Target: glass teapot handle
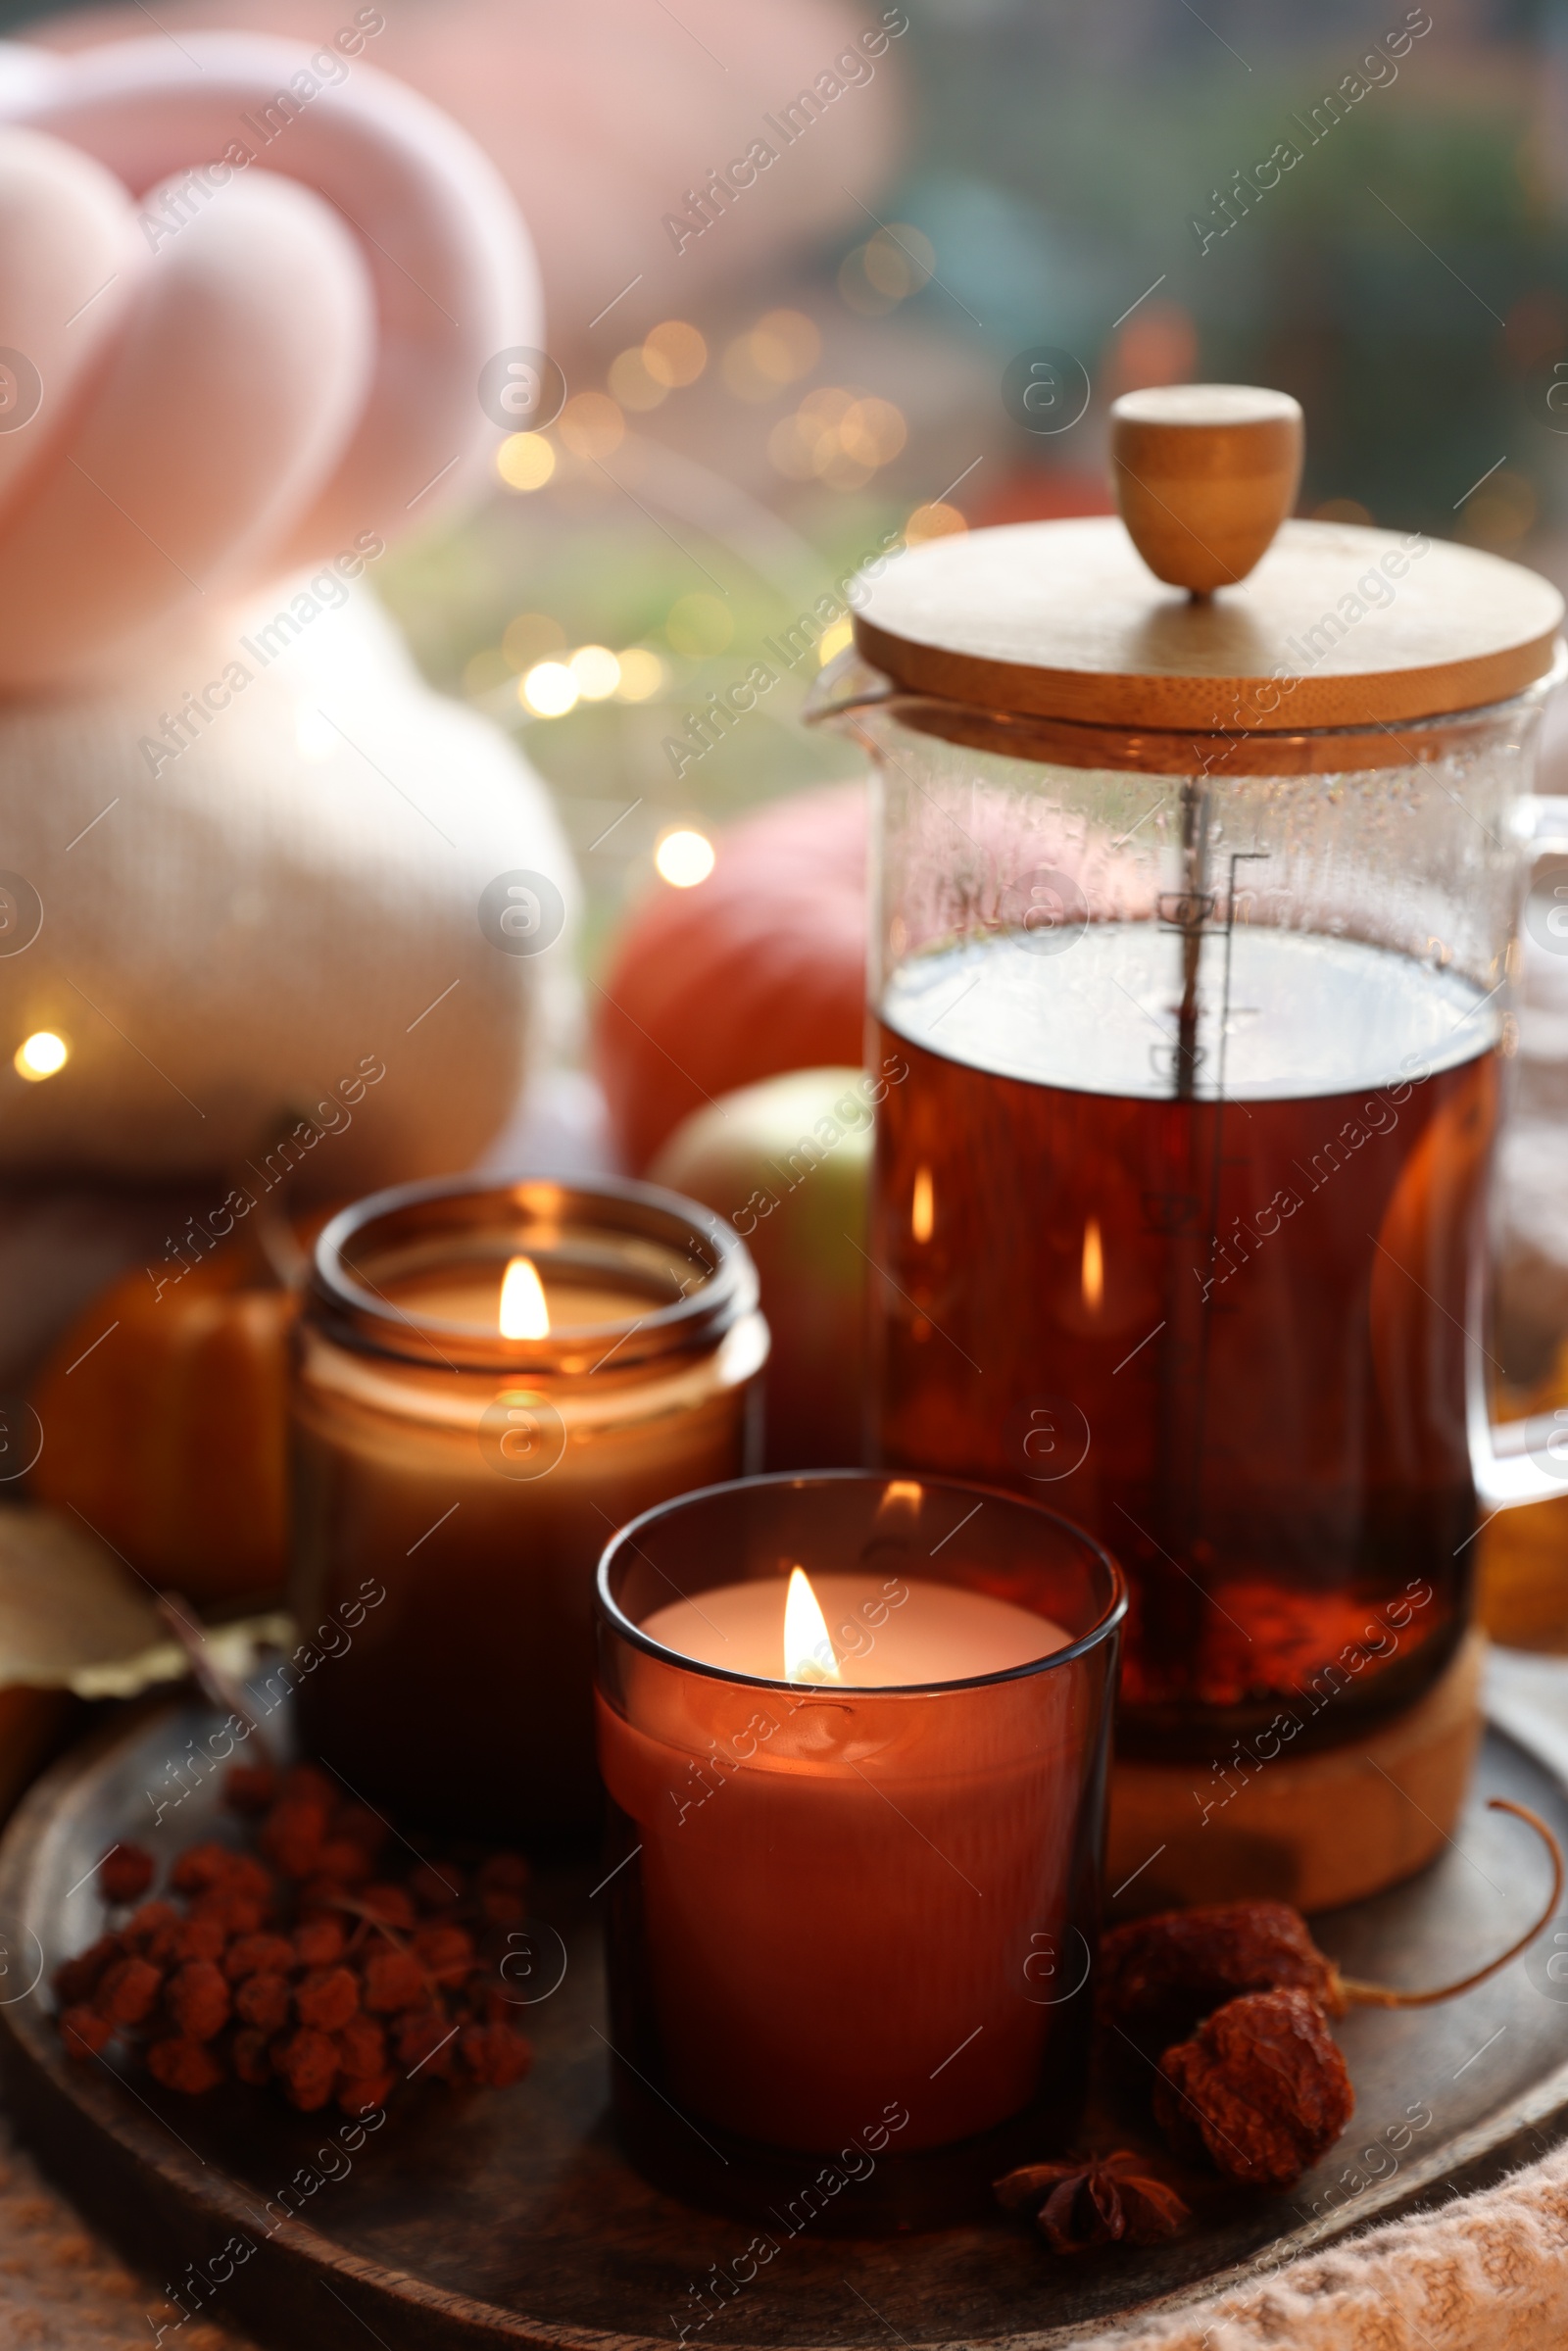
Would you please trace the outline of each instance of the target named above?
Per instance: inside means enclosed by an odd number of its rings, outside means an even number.
[[[1487,1396],[1483,1273],[1478,1263],[1467,1321],[1468,1440],[1477,1495],[1485,1511],[1492,1513],[1568,1496],[1568,1402],[1548,1412],[1498,1423],[1490,1419]],[[1536,828],[1531,846],[1535,868],[1550,860],[1558,866],[1560,878],[1568,879],[1568,799],[1541,796],[1536,801]],[[1568,907],[1565,904],[1552,938],[1561,930],[1564,952],[1568,954]]]

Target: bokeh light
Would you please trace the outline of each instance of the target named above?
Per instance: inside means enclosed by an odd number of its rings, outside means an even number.
[[[579,698],[580,688],[571,668],[564,661],[546,661],[537,663],[526,672],[519,685],[519,698],[524,707],[536,716],[550,718],[565,714],[574,708]]]
[[[607,699],[615,693],[620,681],[620,664],[615,655],[602,645],[590,644],[579,649],[571,655],[568,666],[582,700],[595,702]]]
[[[734,620],[727,607],[715,596],[698,592],[680,598],[670,609],[665,624],[665,632],[672,649],[689,659],[700,660],[724,651],[733,640]]]
[[[612,364],[608,375],[609,389],[622,408],[635,412],[652,411],[668,397],[669,385],[650,372],[641,346],[622,351]]]
[[[660,876],[671,886],[684,889],[696,886],[708,878],[716,863],[716,854],[710,841],[701,832],[691,827],[679,827],[662,834],[656,847],[655,863]]]
[[[1521,472],[1506,468],[1494,472],[1462,503],[1459,515],[1459,534],[1468,544],[1492,551],[1512,550],[1526,536],[1538,516],[1540,501],[1534,484]]]
[[[749,332],[733,341],[725,351],[722,372],[727,387],[738,396],[753,403],[775,399],[783,388],[809,373],[821,356],[821,333],[808,316],[794,310],[777,310],[764,315]]]
[[[859,314],[874,317],[885,316],[901,302],[923,288],[934,274],[935,253],[930,241],[918,228],[905,222],[879,228],[874,236],[847,256],[838,275],[839,292],[848,307]]]
[[[965,533],[968,527],[966,519],[957,508],[942,502],[932,502],[916,508],[909,516],[905,526],[905,539],[907,546],[923,544],[933,539]]]
[[[661,691],[665,681],[664,664],[657,653],[647,647],[632,647],[623,651],[618,658],[617,700],[634,703],[649,700]]]
[[[531,492],[544,486],[555,472],[557,461],[554,447],[542,433],[520,432],[508,436],[496,453],[496,467],[503,481],[517,492]]]
[[[585,461],[602,460],[618,448],[625,435],[625,419],[618,403],[606,394],[592,391],[576,394],[564,407],[556,428],[563,445],[574,456]]]
[[[904,449],[908,432],[903,413],[890,401],[845,387],[825,387],[808,393],[793,416],[781,419],[768,438],[768,451],[775,467],[788,478],[800,481],[817,479],[838,490],[858,489]]]
[[[31,1082],[41,1081],[57,1073],[65,1066],[70,1056],[70,1048],[66,1039],[54,1032],[41,1031],[28,1036],[17,1050],[14,1058],[14,1065],[20,1076]]]
[[[648,374],[658,383],[670,388],[683,387],[697,380],[707,367],[708,349],[706,340],[696,327],[683,320],[668,320],[655,327],[646,338],[642,348],[641,358]]]

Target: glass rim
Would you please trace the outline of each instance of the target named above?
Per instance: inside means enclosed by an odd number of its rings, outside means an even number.
[[[306,1299],[341,1343],[408,1362],[434,1363],[459,1371],[567,1373],[597,1368],[575,1358],[594,1355],[612,1371],[716,1342],[758,1305],[760,1283],[741,1236],[713,1211],[674,1192],[632,1179],[521,1175],[508,1178],[443,1177],[381,1189],[336,1212],[316,1239],[305,1287]],[[470,1229],[487,1220],[577,1222],[615,1242],[642,1238],[689,1252],[694,1243],[707,1254],[708,1274],[688,1291],[626,1324],[566,1325],[539,1340],[510,1340],[403,1305],[359,1279],[347,1262],[348,1252],[380,1225],[407,1218],[411,1237],[462,1232],[463,1224],[442,1214],[463,1207]],[[602,1353],[617,1330],[612,1367]],[[526,1233],[518,1231],[516,1253],[527,1253]]]
[[[851,1466],[818,1470],[782,1470],[693,1489],[645,1510],[612,1535],[601,1554],[595,1577],[595,1605],[601,1621],[616,1637],[660,1662],[714,1681],[775,1690],[842,1695],[866,1700],[978,1690],[1025,1680],[1052,1668],[1071,1664],[1098,1647],[1120,1629],[1129,1607],[1126,1574],[1112,1553],[1081,1525],[1030,1497],[975,1481],[912,1471],[867,1469]],[[948,1493],[1005,1502],[1064,1533],[1108,1577],[1109,1599],[1090,1629],[1059,1648],[1016,1666],[950,1681],[872,1686],[806,1684],[776,1677],[740,1673],[695,1659],[653,1639],[625,1613],[610,1589],[610,1577],[625,1552],[637,1549],[639,1533],[693,1506],[739,1491],[788,1487],[826,1487],[847,1484],[916,1484]]]

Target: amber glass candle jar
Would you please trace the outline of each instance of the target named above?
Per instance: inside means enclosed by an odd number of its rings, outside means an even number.
[[[995,2177],[1071,2137],[1083,2086],[1104,1826],[1105,1777],[1124,1592],[1116,1563],[1081,1530],[1030,1501],[956,1482],[844,1470],[757,1478],[679,1497],[618,1534],[600,1566],[599,1738],[612,1825],[605,1865],[616,2113],[627,2147],[653,2180],[702,2200],[783,2217],[829,2172],[840,2187],[806,2195],[809,2226],[849,2230],[936,2224],[990,2207]]]
[[[525,1181],[497,1186],[446,1181],[384,1193],[343,1211],[319,1236],[298,1333],[292,1396],[293,1606],[305,1631],[355,1615],[354,1632],[303,1679],[298,1697],[304,1740],[368,1797],[409,1817],[448,1817],[535,1840],[585,1832],[599,1813],[592,1718],[594,1566],[610,1535],[655,1502],[747,1469],[756,1442],[760,1372],[768,1348],[750,1256],[731,1229],[695,1203],[639,1184]],[[355,1598],[367,1585],[385,1592],[367,1608]]]

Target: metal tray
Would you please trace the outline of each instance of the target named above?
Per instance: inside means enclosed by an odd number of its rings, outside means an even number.
[[[561,1935],[560,1985],[523,2014],[537,2053],[531,2077],[512,2090],[462,2095],[435,2083],[403,2092],[379,2131],[362,2138],[333,2111],[307,2118],[237,2084],[197,2101],[169,2096],[145,2076],[65,2059],[50,2016],[49,1974],[99,1929],[92,1864],[121,1836],[178,1846],[205,1833],[218,1812],[216,1772],[148,1839],[149,1790],[169,1788],[168,1764],[200,1749],[214,1720],[195,1696],[133,1709],[59,1763],[29,1793],[0,1844],[0,2064],[21,2130],[65,2190],[159,2290],[278,2346],[364,2351],[368,2335],[404,2351],[522,2343],[601,2351],[631,2344],[746,2345],[757,2351],[887,2351],[890,2345],[1048,2346],[1244,2281],[1285,2259],[1455,2188],[1481,2185],[1568,2132],[1568,1984],[1551,1981],[1552,1935],[1486,1986],[1434,2011],[1353,2013],[1340,2032],[1358,2096],[1351,2131],[1290,2195],[1266,2198],[1191,2179],[1195,2226],[1171,2245],[1060,2260],[1004,2221],[890,2240],[776,2234],[776,2252],[749,2258],[750,2225],[689,2208],[648,2186],[620,2158],[608,2122],[606,2019],[591,1872],[541,1871],[533,1912]],[[1547,1881],[1544,1860],[1519,1823],[1481,1808],[1491,1792],[1532,1804],[1568,1839],[1567,1670],[1498,1698],[1458,1841],[1404,1887],[1315,1922],[1321,1942],[1356,1976],[1424,1984],[1463,1970],[1524,1927]],[[1157,2144],[1137,2090],[1109,2082],[1098,2089],[1089,2132],[1095,2144]]]

